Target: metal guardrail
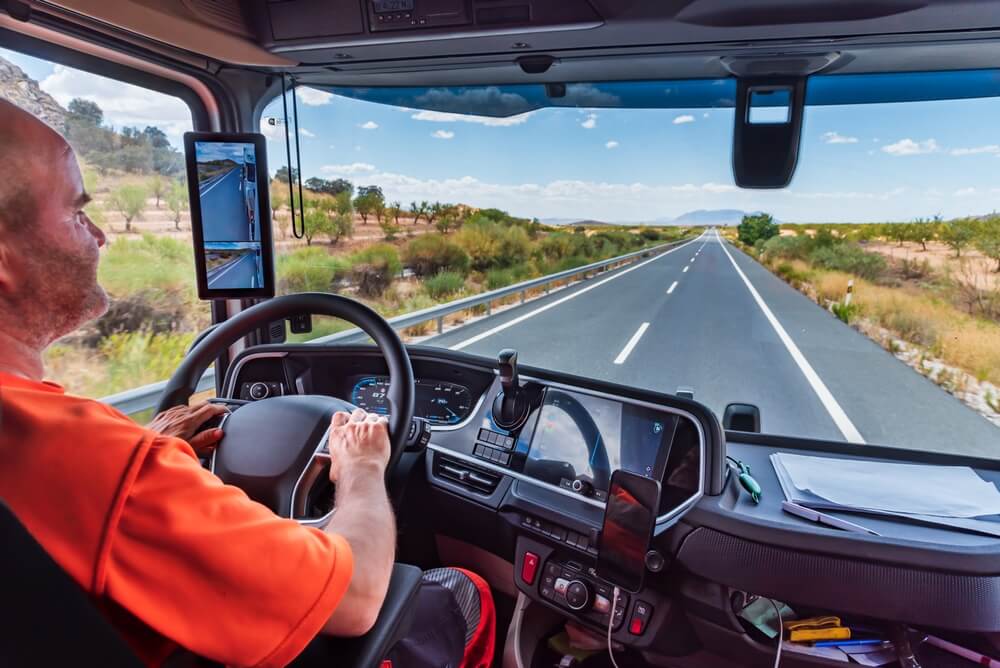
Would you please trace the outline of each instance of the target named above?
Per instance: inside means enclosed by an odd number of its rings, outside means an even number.
[[[492,303],[519,293],[521,303],[525,302],[529,290],[543,288],[548,292],[552,283],[568,280],[581,275],[586,279],[590,273],[607,271],[613,267],[661,253],[688,240],[682,239],[526,281],[495,290],[475,295],[387,319],[394,329],[403,329],[434,320],[439,334],[443,332],[445,317],[451,314],[485,305],[489,316],[492,311]],[[105,397],[100,400],[127,415],[131,415],[154,408],[166,384],[165,380]],[[348,330],[310,340],[309,344],[321,344],[367,338],[366,334],[358,328]],[[197,391],[206,391],[215,385],[214,370],[210,368],[200,379]]]

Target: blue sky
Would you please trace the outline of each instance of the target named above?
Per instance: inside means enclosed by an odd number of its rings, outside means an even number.
[[[731,208],[768,211],[785,221],[875,221],[980,214],[995,210],[1000,191],[1000,98],[807,108],[798,168],[790,188],[779,191],[742,191],[733,185],[730,161],[733,109],[544,109],[502,120],[403,109],[305,89],[298,91],[304,176],[345,177],[359,185],[380,184],[390,200],[438,200],[504,208],[518,215],[546,218],[591,218],[613,221],[645,221],[674,216],[695,209]],[[117,126],[157,124],[179,147],[181,134],[191,126],[190,115],[180,100],[0,49],[0,55],[21,67],[64,105],[74,96],[88,97],[104,108],[107,121]],[[285,163],[283,128],[263,124],[271,172]],[[281,116],[280,99],[266,108],[264,116]]]

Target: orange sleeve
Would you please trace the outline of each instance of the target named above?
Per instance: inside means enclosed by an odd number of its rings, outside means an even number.
[[[283,666],[292,660],[319,632],[347,590],[353,571],[352,551],[346,540],[274,515],[268,508],[249,499],[239,488],[226,485],[200,465],[189,445],[176,439],[157,437],[131,488],[111,544],[106,571],[106,595],[157,632],[200,656],[232,666]]]

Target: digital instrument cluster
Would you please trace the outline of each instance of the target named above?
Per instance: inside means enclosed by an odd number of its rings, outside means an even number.
[[[468,417],[472,410],[474,402],[472,394],[468,387],[454,383],[425,379],[417,379],[414,412],[415,416],[424,418],[434,425],[457,425]],[[385,415],[389,413],[388,397],[389,378],[385,376],[363,376],[355,380],[349,400],[352,404],[367,411]]]

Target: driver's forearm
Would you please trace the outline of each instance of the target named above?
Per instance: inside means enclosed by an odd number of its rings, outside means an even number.
[[[341,536],[350,544],[353,553],[354,569],[348,590],[322,631],[330,635],[353,636],[365,634],[374,623],[385,597],[394,562],[395,542],[395,522],[387,494],[382,471],[375,467],[345,473],[337,485],[336,511],[325,530],[329,533]]]

